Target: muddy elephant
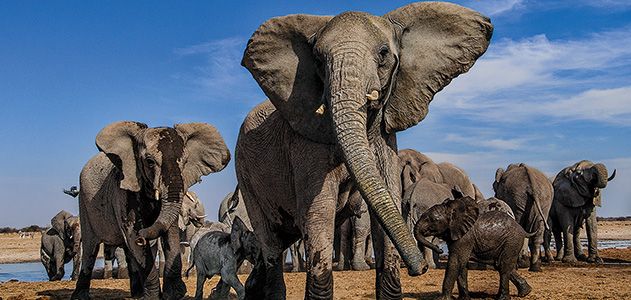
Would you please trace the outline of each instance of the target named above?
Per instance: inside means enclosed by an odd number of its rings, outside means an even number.
[[[350,202],[358,203],[358,207],[353,214],[336,227],[334,241],[334,250],[337,263],[334,270],[368,270],[373,262],[373,251],[372,242],[370,234],[370,217],[366,203],[361,199],[361,195],[357,190],[348,196],[356,199],[349,199]]]
[[[72,260],[73,262],[73,271],[71,277],[72,280],[76,280],[78,276],[81,258],[81,234],[79,217],[75,216],[64,210],[62,210],[51,219],[51,228],[43,233],[41,239],[40,255],[41,261],[47,272],[50,281],[62,280],[65,272],[64,265]]]
[[[602,263],[602,259],[598,256],[597,219],[596,206],[601,206],[601,191],[615,176],[615,169],[610,178],[605,164],[583,160],[561,170],[553,180],[554,198],[550,212],[550,224],[552,233],[554,234],[557,254],[556,259],[564,262],[573,263],[578,259],[593,263]],[[583,252],[579,237],[583,224],[585,224],[588,242],[588,257]],[[547,259],[553,258],[549,249],[550,245],[549,238],[544,244]]]
[[[447,200],[440,204],[434,206],[420,216],[419,220],[414,229],[414,235],[419,242],[433,248],[432,244],[426,243],[425,236],[437,236],[446,241],[448,246],[449,254],[441,295],[438,299],[452,299],[451,295],[454,283],[458,283],[459,299],[469,299],[467,279],[467,265],[471,257],[475,261],[494,266],[500,276],[500,281],[497,299],[510,299],[508,282],[513,282],[517,288],[519,297],[523,297],[529,294],[532,289],[523,277],[516,272],[517,260],[525,238],[531,237],[534,233],[526,233],[516,221],[504,212],[500,211],[488,211],[481,214],[479,210],[480,205],[476,200],[468,196],[464,196],[458,191],[452,190],[454,199]]]
[[[495,192],[495,197],[504,201],[509,205],[514,214],[516,221],[528,232],[537,233],[529,238],[528,245],[530,252],[530,260],[529,271],[540,271],[541,267],[541,263],[539,258],[543,241],[544,231],[548,228],[547,221],[553,197],[553,190],[552,185],[546,176],[541,171],[522,163],[509,165],[505,171],[502,167],[497,169],[493,188]]]
[[[367,203],[371,213],[371,231],[376,259],[376,294],[377,299],[401,297],[399,274],[399,252],[408,267],[408,274],[417,275],[424,273],[427,267],[400,213],[400,185],[396,133],[417,124],[424,118],[432,97],[458,75],[467,71],[486,50],[493,29],[489,19],[461,6],[445,3],[414,3],[390,12],[381,17],[359,12],[346,12],[336,16],[292,15],[270,19],[258,28],[249,41],[242,61],[269,99],[253,109],[243,122],[236,146],[236,169],[238,181],[256,236],[262,244],[264,261],[256,266],[246,283],[246,296],[255,299],[285,299],[285,287],[282,274],[282,251],[301,237],[305,244],[307,276],[305,294],[306,299],[329,299],[333,297],[332,248],[336,215],[345,205],[338,196],[341,191],[355,185]]]
[[[177,124],[173,127],[148,128],[144,123],[124,121],[110,124],[101,130],[96,137],[96,144],[100,152],[87,162],[80,174],[79,203],[83,249],[81,271],[72,299],[88,299],[90,283],[99,243],[122,246],[127,257],[132,297],[179,299],[185,294],[186,288],[181,277],[180,240],[177,220],[181,211],[183,198],[189,188],[205,175],[222,170],[230,160],[230,154],[219,132],[213,126],[203,123]],[[149,240],[162,239],[166,260],[162,295],[157,270],[154,265],[156,248],[149,246]]]

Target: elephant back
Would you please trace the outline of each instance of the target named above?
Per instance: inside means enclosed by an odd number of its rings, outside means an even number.
[[[403,212],[408,221],[408,225],[414,226],[420,215],[433,206],[440,204],[447,199],[454,199],[451,191],[447,186],[433,182],[430,180],[423,178],[415,183],[411,188],[406,198],[403,199],[403,205],[404,207]]]
[[[466,175],[465,171],[454,165],[450,163],[446,162],[442,162],[437,164],[443,179],[443,183],[447,185],[448,188],[452,188],[459,187],[464,196],[468,196],[476,200],[476,190],[467,174]]]

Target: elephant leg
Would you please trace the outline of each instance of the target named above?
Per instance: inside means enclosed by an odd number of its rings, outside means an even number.
[[[186,293],[186,287],[182,279],[182,262],[180,250],[180,246],[179,227],[174,223],[168,230],[166,235],[162,236],[162,246],[165,263],[163,279],[163,288],[164,298],[169,299],[181,299]]]
[[[144,283],[143,272],[140,266],[129,249],[126,247],[124,248],[125,256],[125,260],[128,267],[128,274],[130,282],[130,289],[132,298],[139,298],[143,296],[144,290]]]
[[[225,282],[225,284],[232,288],[236,291],[238,300],[244,300],[245,298],[245,290],[235,273],[231,272],[227,266],[224,266],[224,268],[222,268],[221,275],[221,281]]]
[[[536,236],[531,238],[529,242],[530,258],[530,262],[529,271],[534,272],[540,272],[541,270],[540,254],[541,250],[541,242]]]
[[[164,250],[162,244],[162,238],[157,239],[157,252],[158,262],[157,260],[158,265],[159,277],[164,277],[165,261],[165,257]]]
[[[306,193],[298,197],[299,201],[299,209],[303,217],[301,224],[306,257],[306,270],[307,274],[305,294],[305,299],[333,299],[333,282],[332,265],[333,247],[332,242],[334,237],[335,217],[335,205],[338,192],[336,182],[325,179],[321,189],[317,195],[310,196],[308,188]],[[345,263],[340,259],[339,264]]]
[[[204,284],[207,278],[205,273],[199,269],[197,270],[196,289],[195,296],[194,300],[202,300],[203,298],[203,290]]]
[[[71,276],[71,280],[76,281],[78,278],[80,270],[81,258],[81,254],[82,252],[80,248],[76,253],[73,258],[73,270]]]
[[[376,299],[401,299],[402,295],[399,270],[400,264],[400,258],[392,243],[387,237],[378,222],[375,216],[371,212],[371,233],[375,257],[376,281]]]
[[[350,255],[349,250],[350,248],[349,241],[351,238],[351,231],[350,233],[351,222],[350,218],[342,223],[339,227],[338,234],[340,238],[339,251],[339,256],[337,256],[338,262],[334,269],[337,271],[342,271],[348,269]]]
[[[561,230],[558,228],[554,228],[554,226],[552,232],[554,236],[556,253],[555,260],[560,261],[564,256],[564,251],[563,238]]]
[[[532,290],[532,288],[528,283],[525,278],[521,277],[517,272],[516,270],[512,270],[510,274],[510,280],[516,287],[518,291],[518,297],[524,297],[528,295]]]
[[[129,278],[128,271],[128,266],[125,254],[124,249],[120,247],[116,247],[114,253],[117,263],[118,267],[117,278],[120,279],[124,279]]]
[[[284,271],[286,271],[288,270],[285,270],[286,260],[289,253],[290,259],[292,259],[292,265],[293,263],[293,256],[291,254],[291,247],[289,248],[285,249],[282,254],[283,259],[282,264],[283,262],[283,267]],[[293,264],[292,267],[293,269]]]
[[[529,241],[531,241],[527,238],[525,238],[523,242],[523,245],[521,251],[520,251],[517,264],[519,268],[525,268],[529,267],[528,254],[528,249]]]
[[[90,232],[89,234],[85,234],[82,242],[83,246],[83,252],[81,266],[81,270],[76,285],[75,289],[70,299],[89,299],[89,292],[91,279],[94,266],[98,254],[99,246],[99,242],[95,240],[87,237],[94,236]],[[87,228],[82,230],[87,231]]]
[[[368,214],[364,214],[361,218],[354,217],[353,220],[352,232],[353,244],[352,255],[351,270],[367,270],[371,268],[366,261],[366,241],[368,236],[370,232],[370,223]]]
[[[545,252],[543,259],[542,257],[542,261],[548,263],[554,260],[554,259],[551,253],[550,247],[551,239],[551,234],[552,236],[551,230],[547,229],[546,229],[544,233],[543,240],[544,253]],[[547,223],[550,224],[550,222]]]
[[[115,247],[113,246],[108,245],[104,245],[103,250],[104,248],[104,264],[103,275],[103,279],[107,279],[112,278],[112,277],[114,254]]]
[[[573,235],[574,241],[574,249],[573,249],[576,259],[582,261],[586,261],[588,257],[584,254],[582,244],[580,240],[581,226],[581,224],[577,224],[574,228],[575,230]]]
[[[565,263],[576,263],[577,260],[574,254],[574,231],[575,231],[572,225],[570,225],[563,228],[564,253],[562,260]]]
[[[53,259],[56,272],[54,277],[50,280],[53,281],[57,281],[62,279],[65,274],[64,263],[64,259],[65,249],[63,245],[63,242],[60,242],[59,245],[55,245],[54,257]]]
[[[374,251],[373,247],[372,238],[370,234],[366,237],[365,248],[365,258],[366,262],[370,265],[374,265]]]
[[[299,272],[300,270],[300,257],[301,253],[299,251],[299,242],[296,242],[290,246],[291,252],[292,268],[292,272]]]
[[[597,220],[596,207],[591,212],[589,216],[586,220],[586,230],[588,241],[588,257],[587,262],[601,264],[603,263],[602,257],[601,259],[598,252],[598,239]]]

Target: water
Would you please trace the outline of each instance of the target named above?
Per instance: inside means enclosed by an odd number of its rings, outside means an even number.
[[[30,263],[22,263],[0,264],[0,282],[5,282],[11,280],[16,280],[28,282],[41,281],[48,281],[48,277],[44,268],[41,262],[32,262]],[[598,242],[598,249],[617,248],[626,248],[631,247],[631,240],[602,240]],[[69,280],[72,272],[73,263],[71,262],[65,265],[65,274],[63,280]],[[97,259],[95,265],[95,269],[99,268],[103,268],[103,259]],[[440,246],[446,255],[447,251],[446,244],[442,243]],[[587,242],[586,238],[581,240],[585,250],[587,246]]]
[[[31,262],[29,263],[18,263],[0,264],[0,282],[5,282],[11,280],[16,280],[28,282],[41,281],[49,281],[48,276],[42,262]],[[65,272],[63,280],[69,280],[72,273],[73,265],[72,261],[64,266]],[[103,268],[103,259],[96,259],[95,268]]]

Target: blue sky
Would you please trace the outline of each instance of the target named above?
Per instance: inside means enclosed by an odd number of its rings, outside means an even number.
[[[0,129],[0,226],[46,225],[52,215],[61,209],[78,212],[76,200],[61,193],[63,187],[78,184],[78,175],[84,163],[97,152],[93,139],[102,127],[116,120],[138,120],[153,127],[198,121],[211,123],[219,129],[233,151],[239,127],[246,113],[265,97],[255,82],[239,62],[247,39],[260,24],[271,17],[296,13],[331,15],[350,10],[364,11],[379,15],[409,3],[402,1],[241,1],[188,1],[184,3],[149,1],[110,1],[106,3],[79,1],[1,1],[0,9],[0,119],[5,123]],[[604,192],[604,204],[599,213],[606,216],[631,215],[631,41],[631,1],[541,1],[497,0],[457,2],[490,16],[495,27],[493,39],[488,51],[468,73],[461,76],[435,97],[425,121],[399,135],[400,148],[414,148],[427,153],[436,161],[451,161],[463,167],[487,196],[492,196],[491,186],[496,168],[512,162],[524,162],[552,175],[565,166],[582,159],[605,162],[611,169],[618,168],[618,177]],[[233,160],[225,171],[205,177],[202,183],[194,187],[206,204],[209,218],[215,219],[219,201],[234,188],[235,180]]]

